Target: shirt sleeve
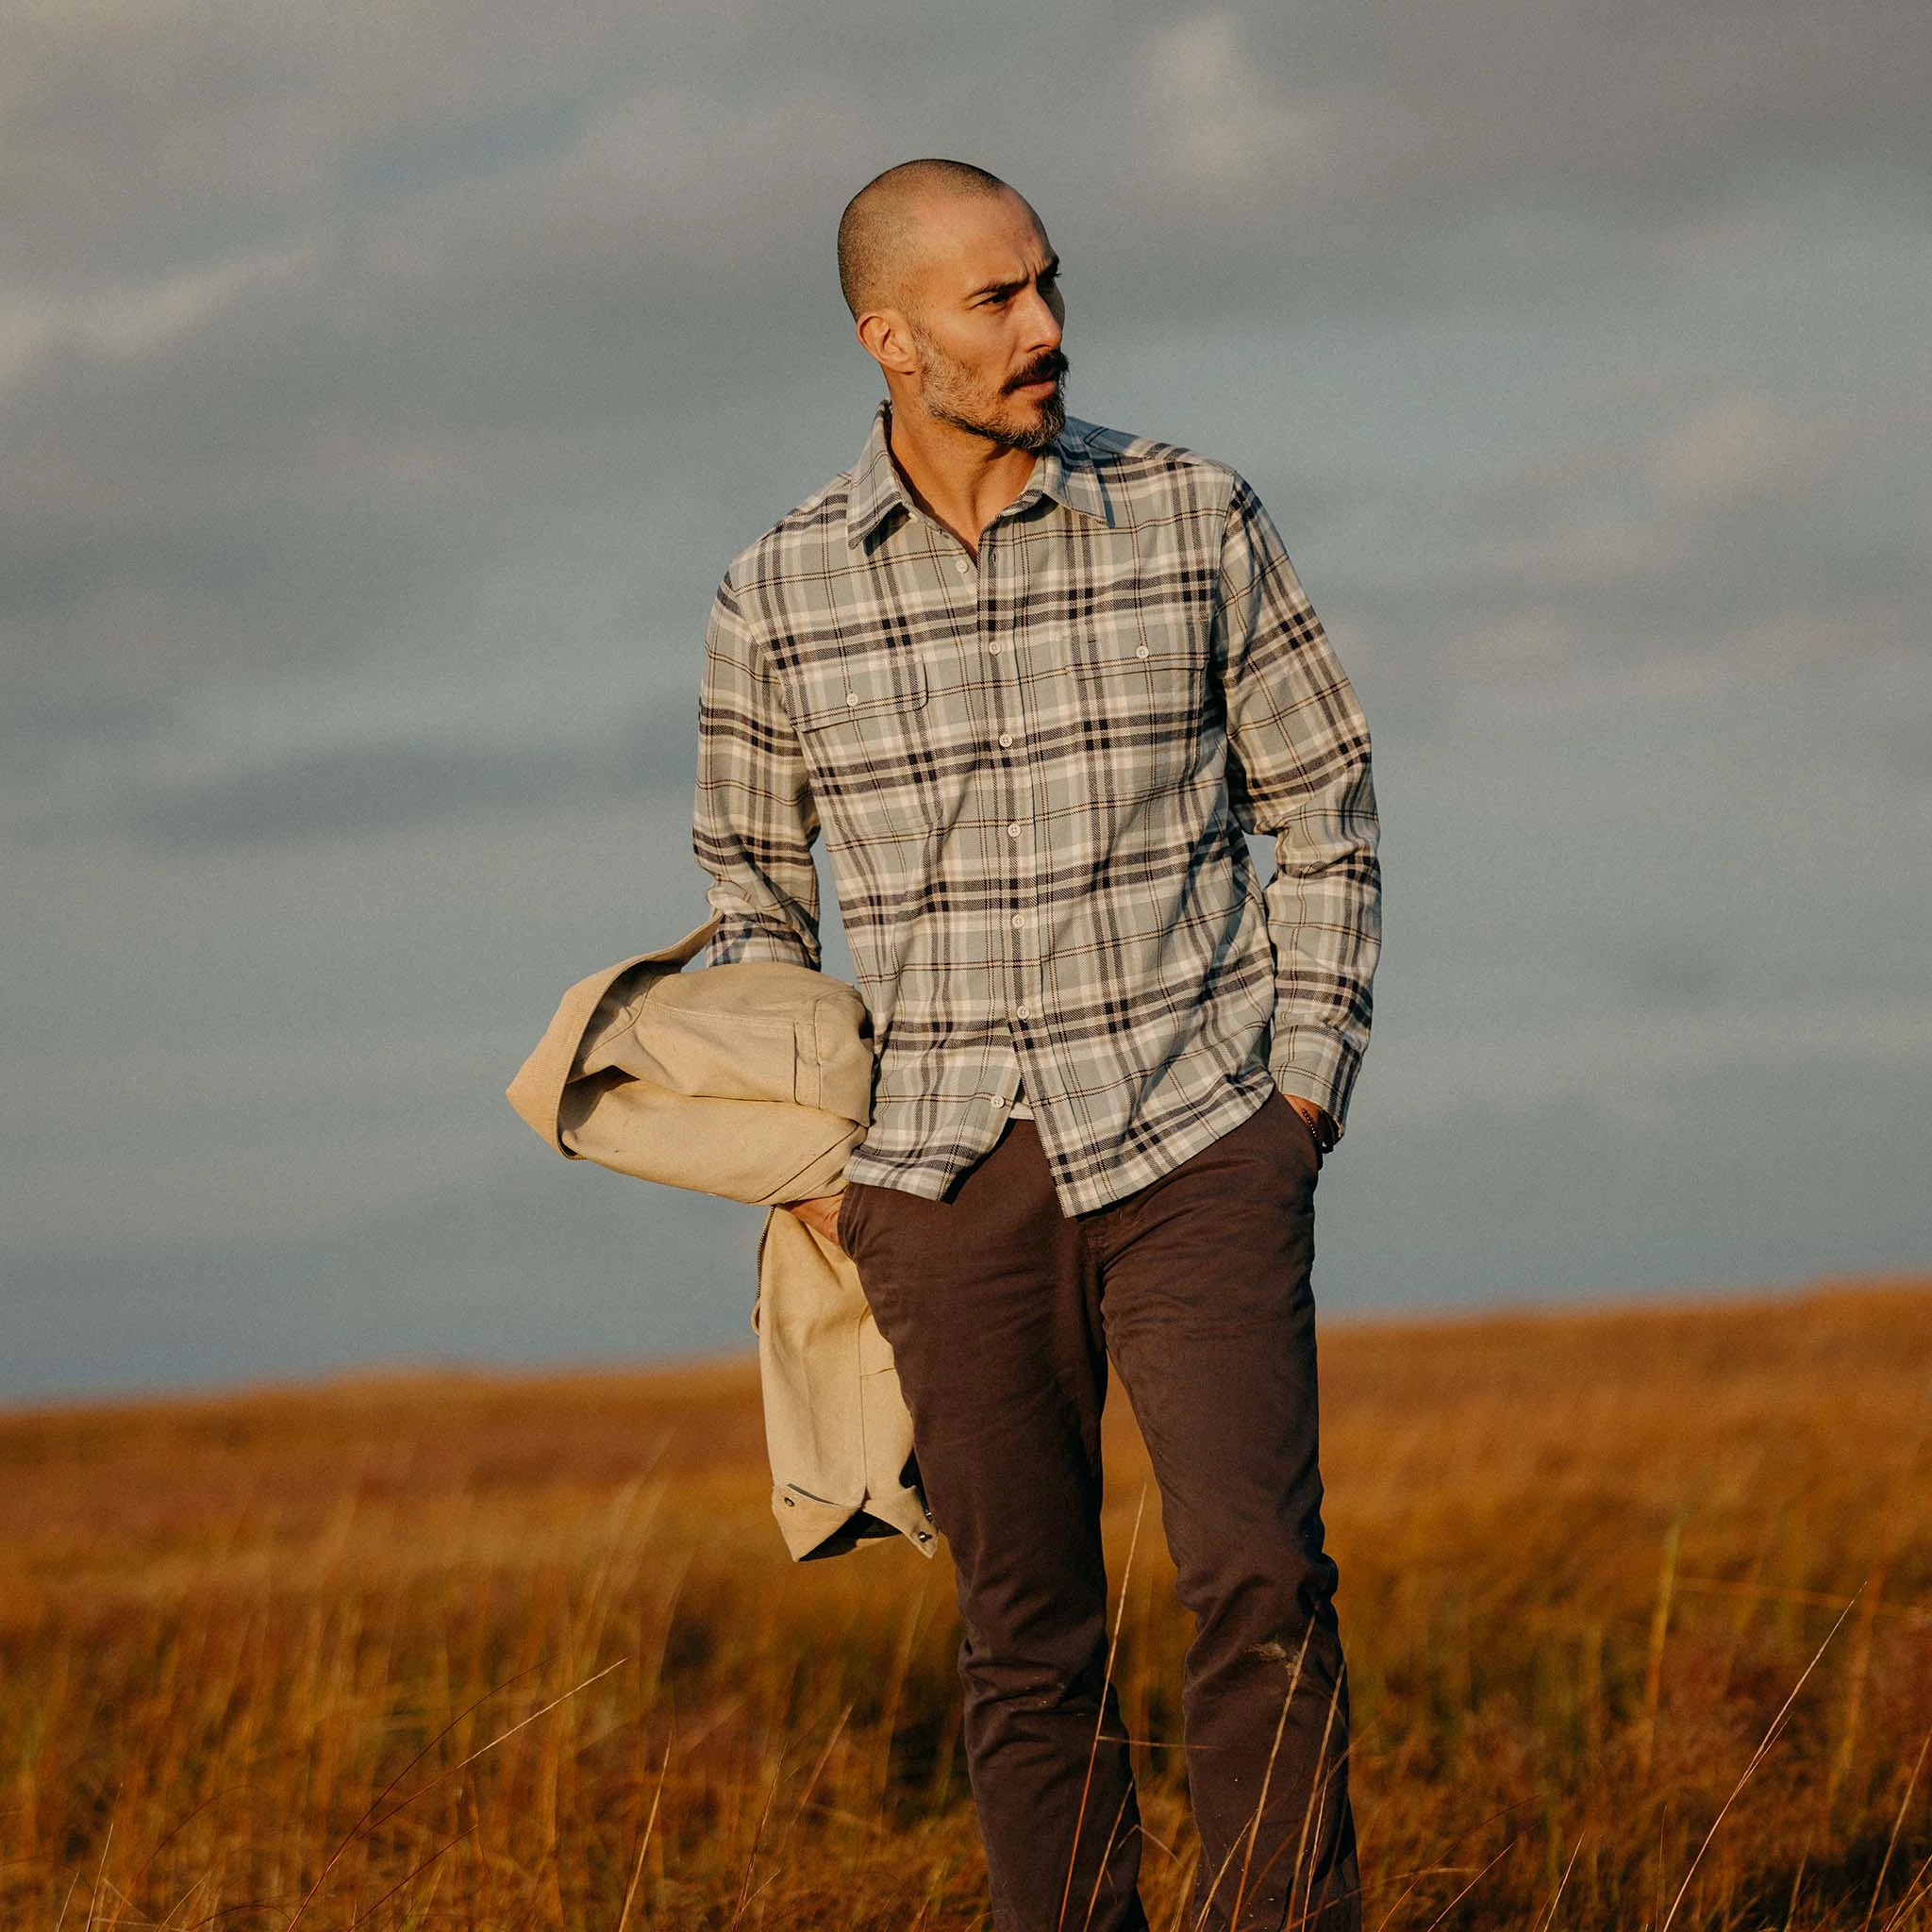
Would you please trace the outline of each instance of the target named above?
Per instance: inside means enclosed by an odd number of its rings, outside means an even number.
[[[1218,615],[1229,745],[1228,770],[1232,807],[1244,831],[1274,835],[1275,873],[1263,890],[1277,989],[1269,1065],[1278,1089],[1320,1105],[1341,1125],[1372,1025],[1372,981],[1380,943],[1380,878],[1369,734],[1353,691],[1292,569],[1279,535],[1252,488],[1237,478],[1224,536]]]
[[[766,656],[727,575],[714,601],[707,627],[705,670],[700,705],[692,846],[699,864],[713,879],[706,897],[721,922],[702,962],[708,965],[758,959],[821,966],[818,882],[810,849],[819,833],[819,821],[799,743]]]

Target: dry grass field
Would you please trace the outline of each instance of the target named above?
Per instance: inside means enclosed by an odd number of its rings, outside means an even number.
[[[0,1418],[0,1926],[15,1928],[964,1928],[980,1924],[978,1857],[959,1757],[950,1577],[900,1543],[792,1568],[768,1518],[754,1373],[739,1365],[518,1380],[456,1374]],[[1357,1724],[1354,1775],[1372,1928],[1932,1928],[1932,1285],[1896,1284],[1705,1306],[1333,1328],[1324,1336],[1325,1464]],[[1151,1501],[1130,1568],[1124,1561],[1145,1467],[1125,1414],[1115,1418],[1108,1511],[1123,1601],[1118,1676],[1144,1776],[1149,1904],[1160,1927],[1181,1925],[1189,1857],[1173,1687],[1185,1641]]]

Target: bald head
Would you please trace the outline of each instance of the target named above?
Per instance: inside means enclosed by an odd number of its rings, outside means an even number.
[[[900,283],[922,251],[922,219],[945,200],[1016,195],[1016,191],[991,174],[972,164],[941,158],[923,158],[896,165],[870,181],[846,206],[838,232],[838,264],[841,291],[855,320],[868,310],[894,305]]]

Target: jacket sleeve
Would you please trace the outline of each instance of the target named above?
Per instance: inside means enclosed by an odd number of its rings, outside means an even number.
[[[720,921],[703,964],[771,959],[820,968],[818,881],[810,850],[820,827],[798,740],[763,647],[727,575],[717,594],[707,627],[706,662],[700,707],[693,839],[696,859],[714,880],[706,896]]]
[[[1291,567],[1279,535],[1251,486],[1237,478],[1224,536],[1217,619],[1227,715],[1231,801],[1243,830],[1274,835],[1275,870],[1264,891],[1277,991],[1269,1066],[1280,1090],[1319,1104],[1341,1125],[1368,1039],[1372,1013],[1371,986],[1380,942],[1380,878],[1376,850],[1378,831],[1367,728],[1351,687]]]

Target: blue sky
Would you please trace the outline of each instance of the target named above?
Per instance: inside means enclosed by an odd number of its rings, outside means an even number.
[[[1033,199],[1065,261],[1074,410],[1230,460],[1261,490],[1356,682],[1375,734],[1389,901],[1375,1044],[1322,1196],[1318,1296],[1337,1315],[1613,1295],[1932,1266],[1932,28],[1917,5],[1527,6],[1494,0],[1281,8],[730,6],[207,7],[106,0],[0,25],[0,867],[9,941],[0,989],[0,1396],[205,1383],[388,1361],[558,1361],[713,1350],[743,1341],[756,1216],[547,1158],[500,1096],[566,982],[681,932],[703,913],[688,831],[703,613],[729,555],[857,454],[877,386],[838,304],[830,239],[845,196],[892,160],[937,151],[995,168]]]

